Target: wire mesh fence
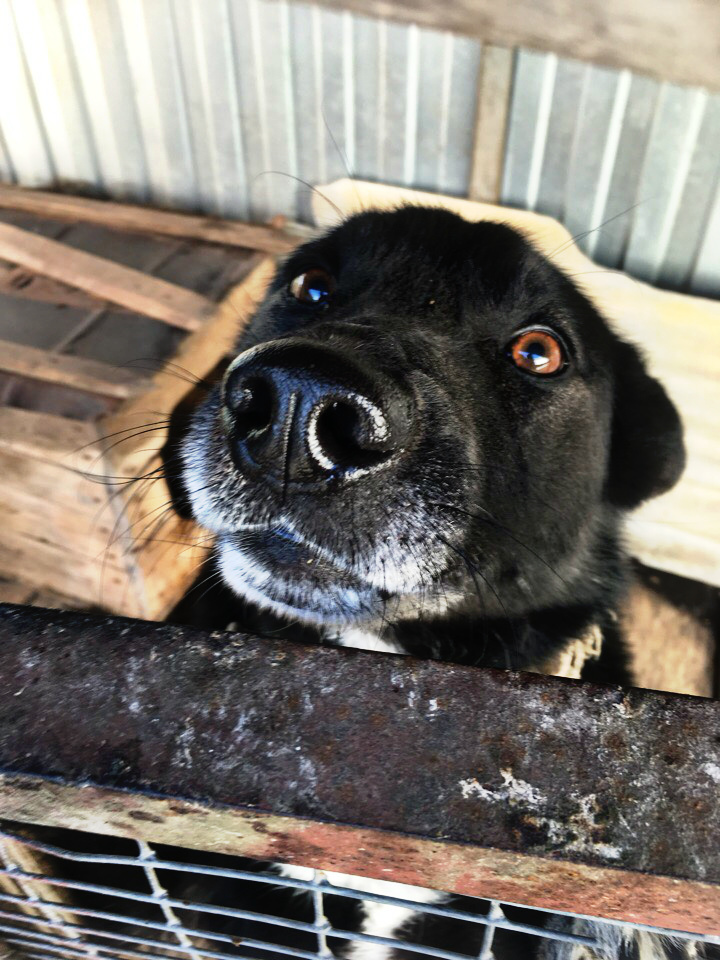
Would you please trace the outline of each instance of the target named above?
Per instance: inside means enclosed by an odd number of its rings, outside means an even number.
[[[159,960],[279,960],[286,957],[313,960],[336,957],[411,957],[444,960],[511,960],[532,955],[539,941],[574,944],[603,957],[602,924],[585,927],[595,935],[582,935],[556,915],[514,904],[455,896],[399,884],[373,881],[298,867],[284,868],[265,862],[74,831],[6,824],[0,835],[0,940],[13,954],[35,960],[66,958],[155,958]],[[720,938],[643,927],[675,937],[681,944],[694,942],[697,956],[720,959]]]

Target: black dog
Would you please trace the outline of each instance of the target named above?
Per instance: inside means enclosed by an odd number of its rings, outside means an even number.
[[[619,338],[570,280],[512,229],[495,223],[471,223],[440,209],[410,207],[355,216],[327,235],[300,248],[282,266],[238,345],[239,355],[195,417],[183,449],[185,483],[196,520],[217,534],[218,560],[226,582],[245,600],[288,621],[310,625],[326,640],[461,662],[629,682],[616,614],[628,578],[620,525],[625,511],[670,488],[682,473],[684,457],[680,419],[661,385],[649,376],[636,349]]]

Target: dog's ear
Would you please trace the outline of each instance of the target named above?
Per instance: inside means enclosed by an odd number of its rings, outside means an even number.
[[[615,383],[611,449],[607,488],[608,497],[614,505],[627,509],[635,508],[643,501],[667,491],[678,481],[685,464],[685,453],[682,424],[678,412],[660,383],[648,374],[637,350],[628,343],[617,341],[614,367]]]

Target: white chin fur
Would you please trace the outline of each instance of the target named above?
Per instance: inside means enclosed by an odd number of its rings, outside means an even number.
[[[267,587],[273,576],[234,545],[221,544],[219,549],[222,572],[228,585],[240,595],[263,608],[310,623],[346,625],[365,621],[379,614],[386,615],[386,610],[368,611],[365,598],[351,589],[318,590],[316,596],[308,597],[308,605],[286,604],[267,595]],[[400,546],[399,531],[389,530],[386,543],[377,556],[356,563],[354,569],[321,545],[306,539],[290,518],[281,515],[277,517],[275,523],[284,527],[306,545],[312,555],[322,559],[341,573],[360,578],[369,595],[375,591],[381,591],[400,597],[423,596],[418,606],[424,606],[426,612],[439,612],[447,607],[447,589],[442,590],[442,599],[434,597],[431,604],[426,585],[428,575],[441,569],[445,557],[439,554],[430,569],[421,569],[412,551]],[[207,475],[207,457],[197,452],[194,446],[186,445],[183,451],[183,480],[195,520],[201,525],[219,535],[250,528],[267,529],[268,524],[256,525],[248,518],[240,525],[234,517],[231,526],[216,504],[221,498],[212,494],[213,487]]]
[[[309,590],[301,605],[276,599],[271,588],[278,583],[266,568],[253,560],[235,545],[220,543],[219,548],[219,567],[225,582],[240,596],[261,608],[292,619],[319,626],[338,626],[357,623],[370,618],[366,600],[358,591],[347,588],[336,587],[332,591],[319,589]]]
[[[444,591],[442,596],[431,598],[425,595],[405,594],[384,602],[375,596],[372,586],[356,589],[340,586],[310,587],[302,594],[298,589],[288,588],[287,599],[280,599],[282,584],[267,568],[259,564],[234,543],[224,542],[221,538],[217,545],[220,571],[226,584],[238,595],[260,608],[292,620],[337,631],[336,642],[345,645],[397,653],[396,645],[386,646],[378,641],[378,633],[387,619],[409,617],[421,614],[440,613],[448,608],[450,592]],[[372,645],[358,641],[361,635],[373,637]]]

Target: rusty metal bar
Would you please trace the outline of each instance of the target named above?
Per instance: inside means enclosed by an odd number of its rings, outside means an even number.
[[[206,634],[175,626],[8,606],[0,606],[0,814],[5,817],[288,862],[542,907],[710,934],[720,932],[720,703],[696,698],[596,686],[538,676],[476,669],[349,650],[334,650],[231,634]]]

